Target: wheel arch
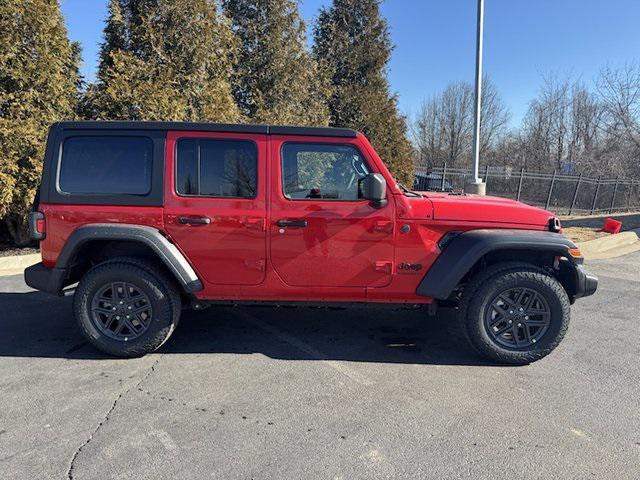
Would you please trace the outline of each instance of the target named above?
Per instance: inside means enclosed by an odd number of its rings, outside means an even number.
[[[420,283],[416,291],[417,295],[428,296],[438,300],[445,300],[450,298],[455,289],[484,268],[499,263],[517,261],[541,267],[554,268],[554,274],[562,284],[570,297],[574,297],[578,291],[575,271],[577,265],[583,259],[571,257],[569,250],[576,247],[571,240],[559,234],[545,231],[510,230],[496,230],[474,230],[446,235],[440,242],[441,253]]]
[[[78,228],[70,235],[58,257],[55,268],[67,271],[67,278],[64,284],[70,284],[75,282],[95,264],[117,257],[141,257],[156,261],[161,266],[172,276],[185,292],[190,294],[202,290],[203,286],[195,271],[180,250],[156,228],[145,226],[122,224],[89,224]]]

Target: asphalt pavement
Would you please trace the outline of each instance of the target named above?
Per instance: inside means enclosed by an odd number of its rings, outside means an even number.
[[[640,479],[640,252],[615,259],[589,262],[600,278],[599,292],[574,304],[569,333],[558,349],[544,360],[525,367],[495,366],[484,361],[459,340],[452,325],[452,312],[443,312],[433,320],[423,310],[275,308],[219,308],[185,313],[175,334],[160,352],[140,359],[124,360],[106,357],[84,342],[74,324],[70,298],[58,298],[28,290],[20,276],[0,277],[0,479],[386,479],[449,478],[498,479]]]

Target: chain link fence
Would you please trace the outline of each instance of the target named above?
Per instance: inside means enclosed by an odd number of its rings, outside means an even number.
[[[528,204],[541,207],[563,215],[575,215],[620,212],[640,210],[640,180],[634,179],[593,177],[555,173],[528,172],[523,169],[513,169],[509,167],[492,167],[488,166],[481,170],[481,176],[486,183],[487,194],[521,201]],[[473,176],[472,169],[450,168],[446,164],[428,170],[417,169],[414,185],[414,190],[429,191],[448,191],[461,192]]]

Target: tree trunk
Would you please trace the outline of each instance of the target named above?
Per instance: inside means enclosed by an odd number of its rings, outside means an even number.
[[[7,227],[14,243],[18,247],[25,247],[32,246],[34,243],[30,236],[28,224],[25,218],[18,216],[10,216],[6,221]]]

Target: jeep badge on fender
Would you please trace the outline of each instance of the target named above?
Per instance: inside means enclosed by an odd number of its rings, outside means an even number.
[[[406,273],[414,273],[419,271],[422,269],[422,265],[418,263],[407,263],[403,262],[398,265],[398,269],[403,272]]]

